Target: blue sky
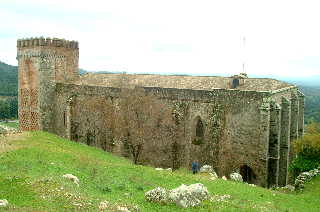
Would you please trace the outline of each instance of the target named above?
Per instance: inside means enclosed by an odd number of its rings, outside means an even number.
[[[237,74],[243,71],[242,64],[245,60],[245,72],[249,74],[274,75],[305,76],[320,74],[320,33],[319,26],[320,14],[318,10],[320,4],[315,1],[192,1],[165,0],[159,1],[107,1],[70,1],[66,0],[44,1],[37,0],[21,1],[11,0],[9,1],[0,1],[0,61],[13,65],[17,65],[16,56],[16,40],[20,38],[41,37],[62,38],[79,41],[80,45],[80,58],[79,67],[91,71],[127,71],[135,73],[149,72],[162,74],[171,73],[190,73],[202,75]],[[244,49],[244,37],[246,40]]]

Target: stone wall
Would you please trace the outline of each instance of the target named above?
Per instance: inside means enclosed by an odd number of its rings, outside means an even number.
[[[263,101],[266,97],[270,96],[270,92],[262,92],[231,90],[217,89],[212,91],[154,88],[145,88],[148,92],[152,91],[169,104],[173,106],[179,102],[179,111],[182,115],[181,123],[184,127],[184,147],[182,165],[189,169],[195,157],[199,158],[200,166],[207,164],[212,165],[220,176],[227,175],[234,172],[238,168],[243,165],[249,166],[255,173],[258,176],[268,173],[266,161],[265,161],[269,154],[268,150],[269,140],[269,119],[265,119],[261,114],[261,106]],[[94,137],[94,139],[99,139],[99,128],[96,124],[97,111],[92,111],[87,107],[86,102],[91,102],[95,99],[104,96],[104,98],[117,98],[119,91],[115,88],[109,88],[58,83],[56,87],[56,120],[55,129],[56,133],[68,139],[67,132],[68,127],[66,123],[67,114],[71,115],[72,120],[76,115],[68,112],[68,103],[72,107],[82,105],[81,117],[83,121],[77,121],[77,126],[71,126],[71,140],[87,143],[88,133]],[[199,118],[201,119],[204,125],[204,134],[201,146],[192,143],[196,138],[196,125]],[[120,155],[121,149],[115,149],[109,148],[109,150]],[[264,127],[266,134],[261,133],[261,127]],[[265,176],[260,182],[266,180]],[[162,164],[151,164],[156,166]],[[262,126],[264,122],[267,126]]]

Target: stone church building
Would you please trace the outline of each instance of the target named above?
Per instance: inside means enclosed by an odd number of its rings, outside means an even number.
[[[184,127],[183,134],[184,154],[180,165],[189,169],[195,157],[199,159],[199,166],[207,164],[213,166],[219,177],[228,176],[232,173],[237,172],[241,174],[245,181],[262,186],[269,186],[274,185],[285,186],[288,182],[288,167],[294,156],[290,142],[303,136],[304,120],[304,96],[298,89],[298,85],[291,85],[274,79],[256,78],[249,78],[243,73],[232,77],[160,75],[128,74],[131,85],[136,85],[157,93],[158,97],[171,104],[180,106],[181,122]],[[82,75],[78,75],[79,43],[75,41],[69,41],[64,39],[39,37],[41,38],[19,39],[17,43],[17,55],[19,75],[19,107],[20,131],[43,131],[53,133],[66,139],[89,144],[98,139],[103,139],[101,130],[94,122],[98,121],[100,111],[95,111],[86,106],[82,107],[81,114],[77,114],[73,108],[100,97],[116,97],[119,89],[113,86],[113,81],[117,79],[118,74],[110,74],[90,73]],[[155,166],[166,166],[161,164],[148,164]],[[201,141],[200,144],[194,141]]]

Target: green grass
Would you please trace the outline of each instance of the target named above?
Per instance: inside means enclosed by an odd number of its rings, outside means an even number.
[[[5,126],[11,127],[16,129],[19,130],[19,123],[9,122],[7,123],[0,123],[1,124]]]
[[[208,174],[200,174],[194,175],[186,169],[182,169],[177,172],[163,171],[157,171],[153,168],[133,164],[130,160],[112,155],[95,148],[65,140],[49,133],[37,132],[29,132],[29,138],[20,140],[7,140],[7,147],[16,147],[0,152],[0,199],[8,199],[9,206],[0,208],[1,211],[98,211],[100,201],[108,201],[110,205],[123,203],[130,208],[135,204],[143,211],[320,211],[319,199],[320,195],[320,178],[318,177],[308,182],[305,190],[288,193],[282,189],[274,190],[251,186],[240,182],[225,181],[221,179],[211,181]],[[188,208],[181,208],[171,203],[165,206],[155,203],[144,202],[144,193],[159,186],[169,190],[177,187],[183,184],[188,185],[199,182],[207,187],[211,197],[218,195],[231,195],[225,201],[207,200],[200,206]],[[62,177],[66,174],[72,174],[78,177],[80,181],[80,187]],[[0,149],[3,142],[6,138],[0,138]]]

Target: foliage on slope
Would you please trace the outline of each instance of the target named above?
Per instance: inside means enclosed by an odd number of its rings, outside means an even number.
[[[307,128],[307,132],[301,139],[293,141],[292,144],[295,150],[295,152],[297,156],[290,165],[290,172],[294,175],[292,176],[296,176],[301,172],[309,171],[316,168],[320,166],[320,123],[316,123],[314,122],[308,127]]]

